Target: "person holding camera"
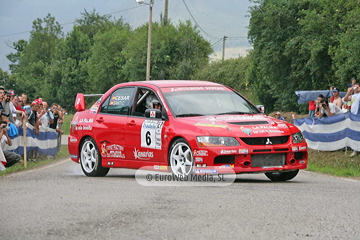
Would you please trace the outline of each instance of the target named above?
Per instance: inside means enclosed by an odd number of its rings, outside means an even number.
[[[318,118],[326,117],[340,114],[342,113],[341,109],[339,107],[332,103],[329,103],[327,99],[325,98],[324,98],[319,102],[320,109],[319,113]]]
[[[5,144],[9,145],[10,147],[12,144],[12,142],[7,132],[7,122],[5,121],[0,121],[0,144],[1,146],[0,151],[0,156],[2,156],[5,158],[6,162],[6,163],[5,167],[8,168],[12,166],[20,161],[21,157],[20,155],[10,151],[4,151]]]
[[[360,114],[359,101],[360,103],[360,86],[358,82],[353,85],[353,86],[348,88],[346,95],[344,97],[344,101],[350,101],[351,103],[351,113],[356,114]]]

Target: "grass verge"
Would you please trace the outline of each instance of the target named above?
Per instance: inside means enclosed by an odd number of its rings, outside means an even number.
[[[352,152],[352,150],[345,151],[341,150],[338,151],[326,152],[309,149],[309,160],[308,171],[318,172],[327,174],[335,176],[348,177],[352,177],[360,180],[360,155],[354,156],[356,157],[350,158],[349,156]]]
[[[58,153],[52,159],[48,159],[46,156],[42,158],[38,158],[37,161],[33,162],[28,161],[27,163],[27,167],[25,169],[24,164],[24,160],[21,160],[21,162],[12,166],[4,171],[2,171],[0,172],[0,176],[6,175],[7,174],[21,171],[28,170],[44,165],[51,163],[55,161],[69,157],[68,149],[66,145],[62,145]]]

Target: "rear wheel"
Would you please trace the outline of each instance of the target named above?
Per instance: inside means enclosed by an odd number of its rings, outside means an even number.
[[[81,166],[83,171],[86,176],[96,177],[100,177],[104,176],[109,172],[109,168],[106,168],[102,167],[101,162],[101,157],[98,150],[97,146],[95,142],[92,138],[88,137],[82,143],[81,147],[80,158]]]
[[[273,172],[265,173],[265,174],[270,180],[275,181],[285,181],[293,179],[298,173],[299,171],[297,168],[297,170],[286,172]]]
[[[173,174],[179,176],[177,175],[186,176],[192,174],[194,169],[194,160],[191,148],[190,147],[186,140],[181,138],[181,139],[176,140],[172,145],[170,150],[169,159],[169,163]]]

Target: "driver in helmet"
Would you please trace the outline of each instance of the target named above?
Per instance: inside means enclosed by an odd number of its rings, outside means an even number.
[[[161,106],[160,102],[154,94],[150,94],[146,99],[146,105],[145,103],[146,108],[151,109],[157,109],[162,110],[162,106]]]

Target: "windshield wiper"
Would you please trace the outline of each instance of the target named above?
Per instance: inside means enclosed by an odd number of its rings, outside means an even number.
[[[230,114],[228,115],[233,114],[249,114],[249,112],[245,112],[235,111],[229,111],[231,112],[227,112],[216,114],[217,115],[227,115]]]
[[[203,116],[205,115],[194,113],[189,113],[187,114],[179,114],[175,116],[178,117],[186,117],[199,116]]]

